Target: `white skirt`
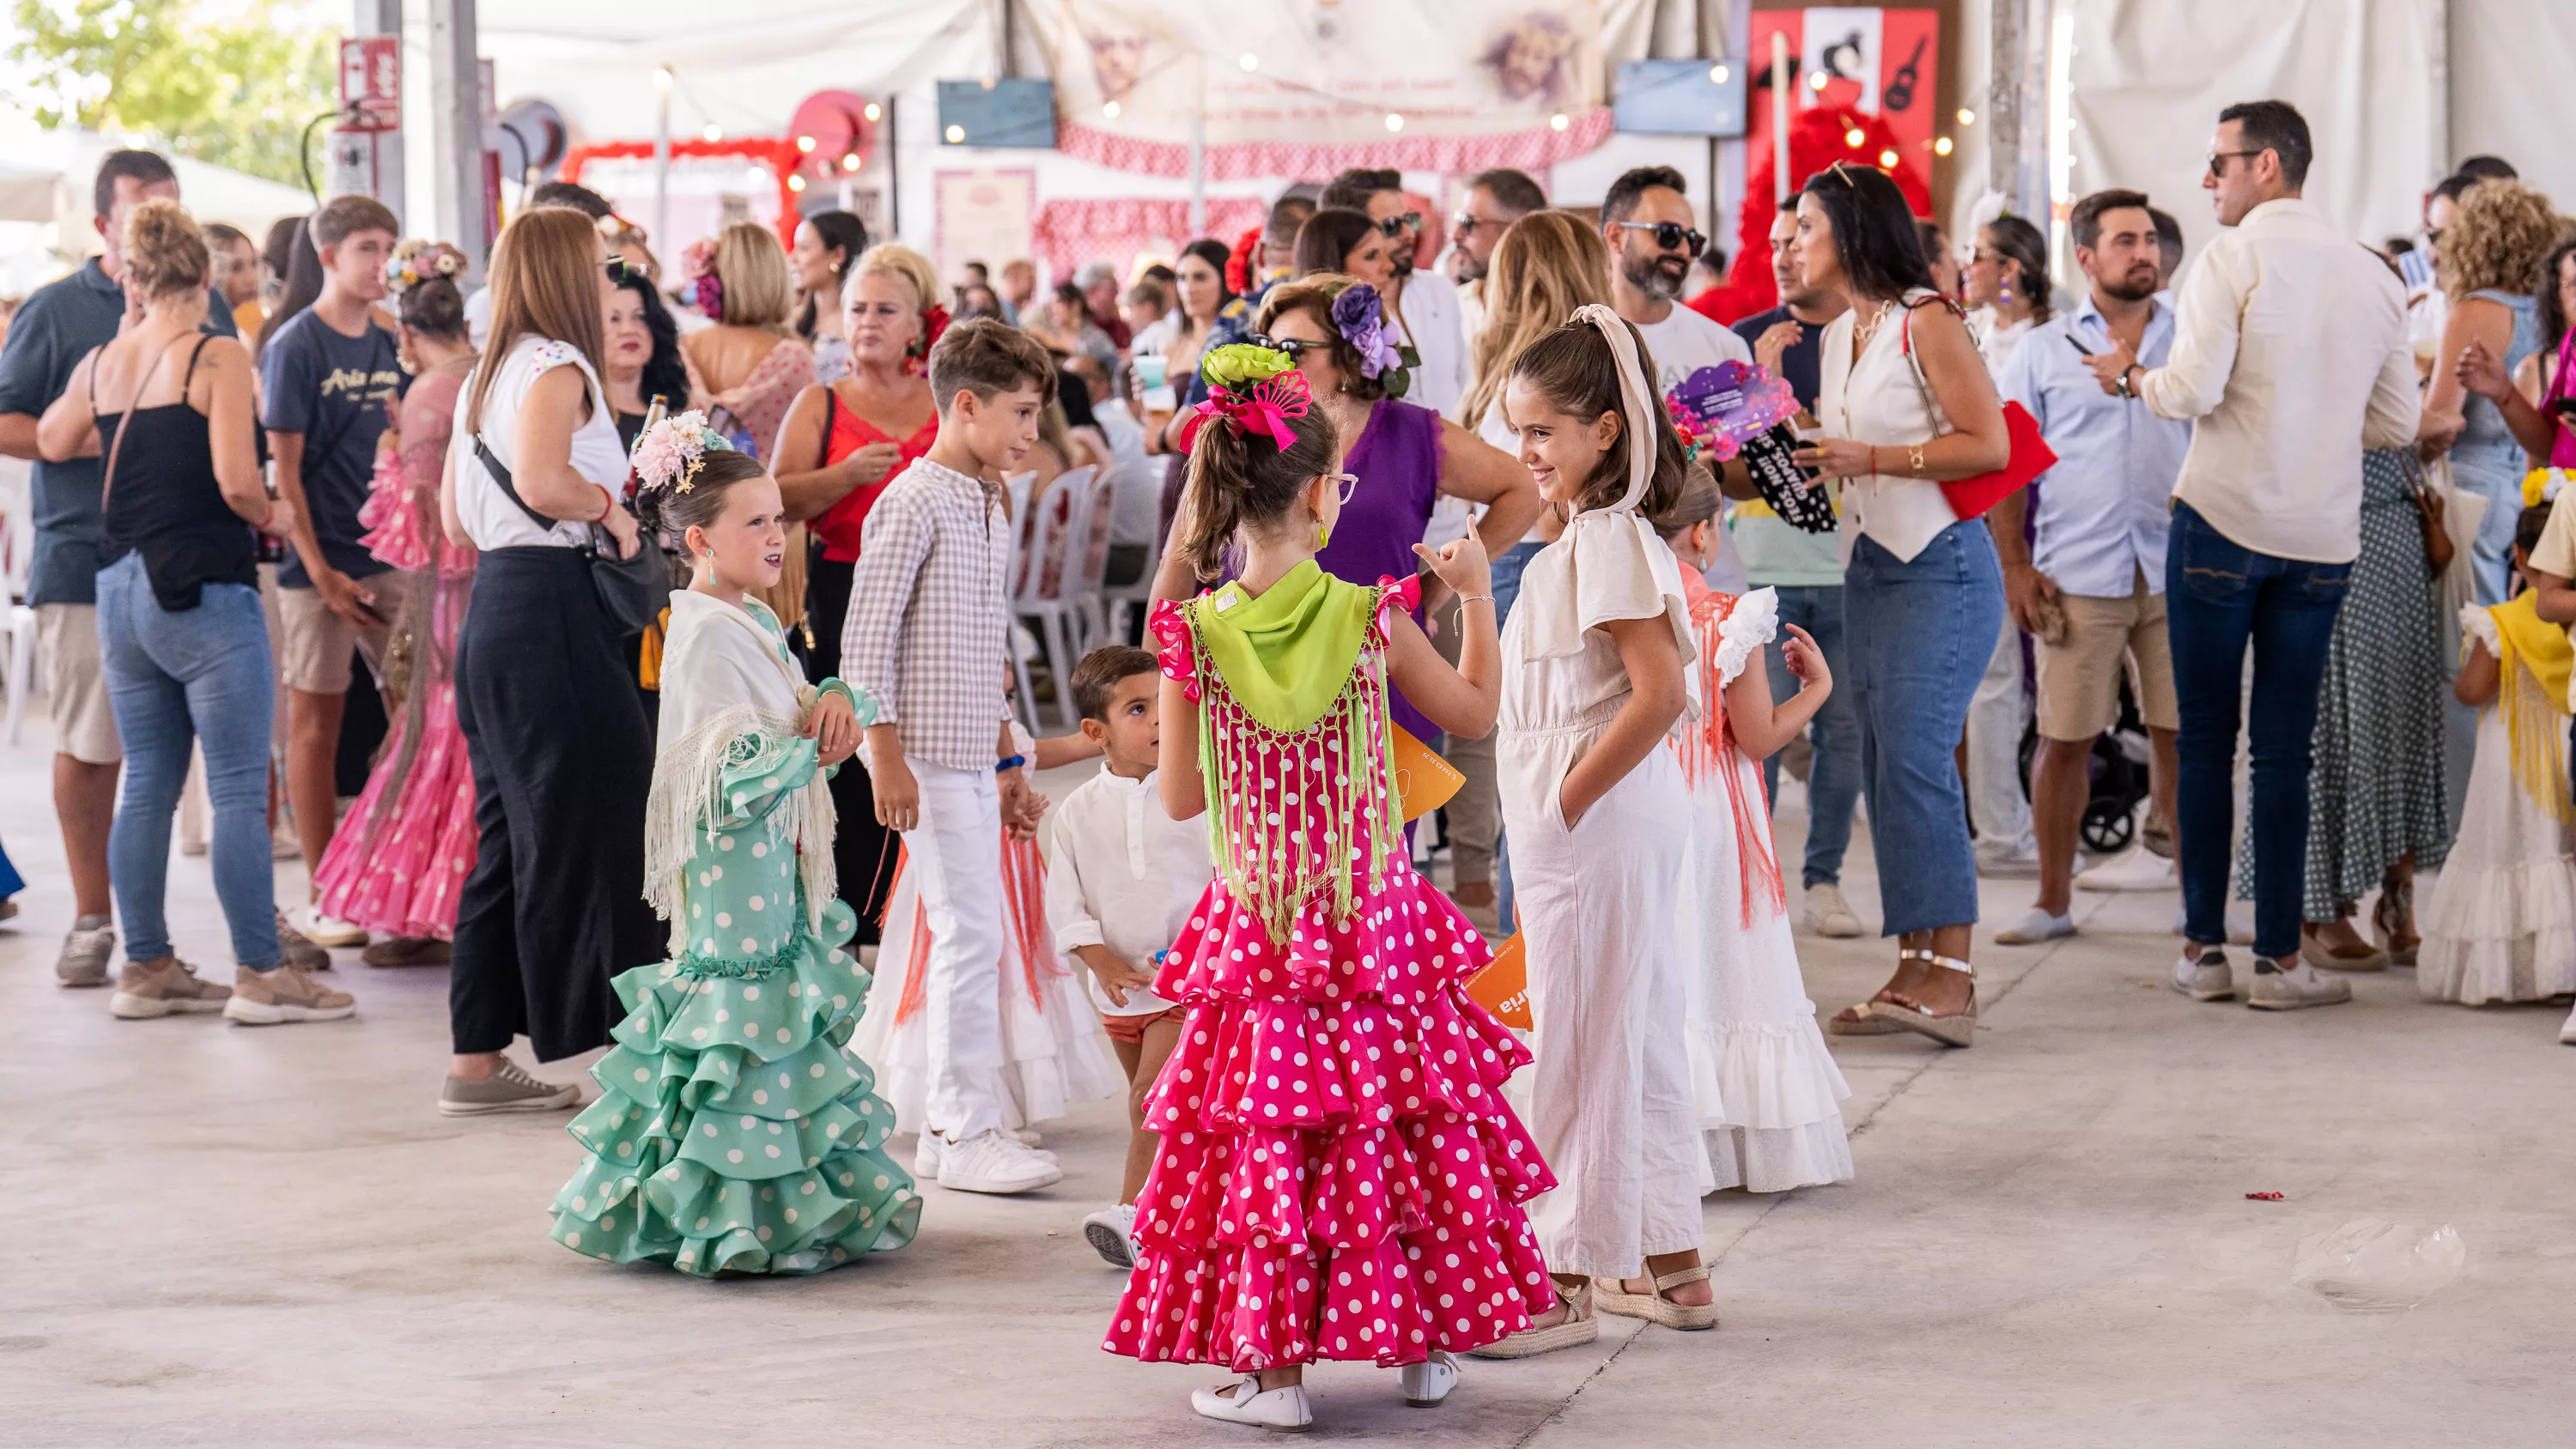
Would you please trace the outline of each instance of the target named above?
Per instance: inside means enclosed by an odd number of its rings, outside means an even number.
[[[1059,1116],[1073,1103],[1121,1094],[1128,1085],[1110,1052],[1103,1028],[1072,967],[1054,952],[1043,914],[1043,865],[1037,845],[1004,834],[1001,862],[1005,919],[1000,1000],[1003,1064],[999,1079],[1003,1126],[1011,1130]],[[898,1131],[917,1132],[923,1127],[929,1080],[924,978],[932,939],[909,860],[899,862],[874,975],[851,1047],[877,1072],[877,1092],[894,1107]]]
[[[2475,755],[2458,836],[2446,863],[2426,894],[2420,914],[2419,988],[2426,998],[2468,1004],[2540,1000],[2576,991],[2576,830],[2552,817],[2514,779],[2510,743],[2499,707],[2480,710]],[[2555,746],[2563,756],[2568,746],[2563,720],[2552,714]]]

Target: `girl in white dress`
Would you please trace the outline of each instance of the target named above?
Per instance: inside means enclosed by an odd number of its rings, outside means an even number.
[[[998,866],[1006,915],[1002,964],[1000,1094],[1004,1128],[1034,1143],[1033,1125],[1062,1115],[1070,1105],[1122,1093],[1127,1085],[1112,1056],[1098,1015],[1085,994],[1078,971],[1055,952],[1044,914],[1044,863],[1037,842],[1005,831]],[[875,974],[853,1049],[879,1069],[878,1090],[894,1105],[898,1131],[918,1132],[925,1118],[929,1079],[925,1005],[931,934],[914,873],[899,863],[887,909]],[[1014,750],[1045,766],[1045,752],[1015,723]]]
[[[2567,631],[2540,618],[2529,590],[2505,604],[2461,610],[2468,651],[2454,687],[2458,699],[2479,709],[2475,756],[2457,840],[2424,905],[2418,982],[2425,998],[2477,1005],[2492,1001],[2532,1001],[2576,991],[2576,808],[2571,808],[2567,693],[2572,661]],[[2547,525],[2547,506],[2524,509],[2515,546],[2515,563],[2528,577],[2530,553]],[[2576,1015],[2560,1031],[2562,1041],[2576,1043]]]
[[[1705,1166],[1684,1035],[1687,961],[1681,915],[1687,833],[1674,829],[1672,803],[1685,793],[1679,763],[1663,742],[1688,705],[1684,669],[1695,654],[1681,569],[1643,515],[1672,506],[1683,484],[1687,453],[1652,391],[1654,366],[1633,326],[1595,304],[1518,356],[1503,401],[1541,495],[1568,520],[1562,536],[1530,561],[1503,642],[1499,774],[1539,1044],[1529,1127],[1560,1186],[1532,1201],[1531,1218],[1560,1303],[1479,1355],[1520,1358],[1597,1338],[1594,1307],[1682,1328],[1713,1328],[1717,1314],[1700,1255],[1699,1185]]]
[[[1690,1066],[1706,1151],[1700,1189],[1772,1192],[1851,1179],[1852,1163],[1840,1108],[1850,1091],[1826,1048],[1803,986],[1763,786],[1761,762],[1801,732],[1832,692],[1833,681],[1813,638],[1793,624],[1783,650],[1789,672],[1803,683],[1797,694],[1775,705],[1759,655],[1779,631],[1777,593],[1761,587],[1739,597],[1710,589],[1702,581],[1722,500],[1715,480],[1694,469],[1678,503],[1654,521],[1681,564],[1700,659],[1688,675],[1699,718],[1670,743],[1688,787],[1692,856],[1684,872],[1684,925],[1695,928],[1687,975]]]

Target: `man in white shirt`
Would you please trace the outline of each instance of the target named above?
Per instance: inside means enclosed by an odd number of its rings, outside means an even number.
[[[1388,238],[1393,277],[1386,289],[1384,312],[1420,356],[1404,400],[1454,419],[1468,389],[1470,364],[1456,286],[1437,272],[1417,270],[1414,257],[1422,223],[1401,189],[1401,173],[1393,169],[1352,168],[1337,175],[1321,194],[1320,205],[1364,211]]]
[[[1462,331],[1471,360],[1475,341],[1482,329],[1486,310],[1483,289],[1491,258],[1504,232],[1521,217],[1546,208],[1548,202],[1539,184],[1523,172],[1509,168],[1491,168],[1470,178],[1465,202],[1451,221],[1450,275],[1459,287]]]
[[[2267,100],[2230,106],[2221,113],[2204,182],[2224,231],[2206,247],[2177,292],[2177,331],[2166,366],[2147,371],[2125,339],[2090,360],[2102,388],[2195,427],[2177,482],[2166,562],[2167,619],[2179,708],[2177,831],[2188,945],[2174,972],[2175,988],[2200,1000],[2226,1000],[2236,991],[2222,943],[2234,824],[2231,791],[2246,648],[2255,645],[2251,693],[2252,791],[2249,822],[2256,881],[2256,973],[2247,1004],[2282,1010],[2349,1000],[2349,983],[2301,962],[2299,929],[2309,815],[2310,740],[2328,645],[2359,547],[2362,449],[2411,445],[2420,409],[2400,281],[2375,254],[2342,234],[2299,194],[2313,153],[2308,124],[2288,103]]]
[[[1636,327],[1656,367],[1656,387],[1659,399],[1695,371],[1729,360],[1750,363],[1752,350],[1734,331],[1676,302],[1692,262],[1707,242],[1697,229],[1685,179],[1673,167],[1636,167],[1615,179],[1600,206],[1601,232],[1612,261],[1613,310]],[[1739,595],[1749,588],[1746,572],[1730,532],[1720,531],[1718,556],[1703,575],[1712,588]],[[1730,463],[1726,469],[1743,486],[1730,492],[1750,493],[1741,463]]]

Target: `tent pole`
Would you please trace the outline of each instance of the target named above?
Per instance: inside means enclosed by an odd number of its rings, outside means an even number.
[[[673,74],[667,64],[656,68],[655,81],[657,92],[657,127],[654,157],[654,203],[652,236],[662,255],[671,255],[669,188],[671,160],[671,95],[673,87]]]
[[[437,235],[450,239],[468,259],[467,290],[482,281],[491,237],[486,235],[484,140],[476,0],[429,0],[431,84],[433,103],[433,173],[438,180],[432,211]]]

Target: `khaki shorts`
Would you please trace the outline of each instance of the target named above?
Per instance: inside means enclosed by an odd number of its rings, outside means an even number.
[[[2152,729],[2173,730],[2179,726],[2164,598],[2148,590],[2142,573],[2127,599],[2061,595],[2068,630],[2063,644],[2036,643],[2037,728],[2045,739],[2086,743],[2115,726],[2118,716],[2118,680],[2125,664],[2143,722]]]
[[[352,650],[362,654],[370,670],[379,675],[390,633],[388,625],[361,626],[333,611],[314,588],[281,587],[275,592],[283,633],[279,653],[283,681],[292,689],[312,694],[343,695],[353,684]],[[399,575],[377,575],[373,591],[383,600],[396,591],[381,586],[397,582]]]
[[[92,604],[54,603],[37,606],[40,649],[45,661],[44,676],[56,751],[91,765],[120,764],[122,750],[103,671],[96,607]]]

